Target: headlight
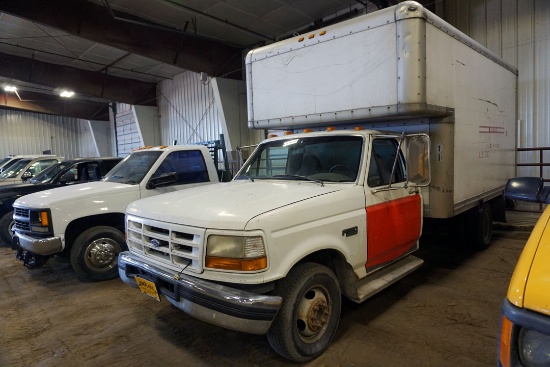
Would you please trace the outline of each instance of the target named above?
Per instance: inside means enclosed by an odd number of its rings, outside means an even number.
[[[541,333],[537,331],[525,328],[522,328],[519,335],[519,350],[520,358],[523,364],[528,367],[541,367],[550,366],[550,336]]]
[[[267,267],[267,260],[264,247],[263,238],[259,236],[238,236],[210,235],[207,240],[206,259],[205,263],[206,267],[228,270],[253,271],[264,269]]]
[[[48,211],[38,211],[40,212],[32,213],[31,216],[31,230],[34,232],[48,232],[50,220]]]

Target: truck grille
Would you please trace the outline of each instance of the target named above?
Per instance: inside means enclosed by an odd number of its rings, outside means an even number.
[[[30,209],[14,207],[14,221],[13,230],[27,231],[31,231],[30,218]]]
[[[199,228],[189,227],[131,216],[127,217],[127,243],[130,250],[137,251],[153,259],[164,263],[174,268],[178,269],[185,268],[185,270],[200,273],[203,271],[203,241],[205,230]]]

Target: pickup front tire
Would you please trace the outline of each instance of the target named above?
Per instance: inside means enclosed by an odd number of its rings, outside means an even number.
[[[270,329],[267,334],[268,340],[273,349],[282,356],[297,362],[306,362],[318,356],[326,350],[335,334],[340,319],[341,303],[341,296],[339,284],[333,272],[325,266],[314,263],[306,263],[295,266],[287,276],[278,283],[275,290],[276,295],[283,296],[283,304]]]
[[[118,277],[118,254],[127,249],[124,234],[115,228],[107,226],[97,226],[89,229],[80,234],[74,242],[70,252],[70,259],[72,267],[79,277],[85,280],[94,281],[99,281],[113,279]]]
[[[0,240],[6,244],[7,245],[11,245],[12,237],[12,228],[14,223],[13,218],[13,211],[10,211],[0,218]]]

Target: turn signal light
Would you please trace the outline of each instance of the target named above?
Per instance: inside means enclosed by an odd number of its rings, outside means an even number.
[[[499,356],[500,362],[503,367],[510,367],[511,343],[512,335],[513,324],[507,317],[503,316],[501,326],[500,341]]]
[[[267,268],[267,258],[263,257],[254,259],[239,259],[216,257],[211,257],[207,256],[205,259],[205,265],[207,268],[211,268],[227,270],[248,271],[252,271],[261,270]]]
[[[48,213],[46,212],[40,212],[40,217],[41,225],[45,227],[49,226]]]

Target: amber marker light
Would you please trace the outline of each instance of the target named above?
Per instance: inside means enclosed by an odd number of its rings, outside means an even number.
[[[291,135],[294,133],[291,131],[286,131],[285,130],[284,135]]]
[[[319,34],[320,35],[322,36],[326,34],[326,31],[320,31]]]
[[[314,131],[311,129],[303,129],[303,133],[309,133]]]
[[[240,259],[217,257],[212,257],[206,256],[205,263],[206,267],[211,268],[227,270],[246,271],[251,271],[262,270],[267,268],[267,258],[263,257],[254,259]]]
[[[40,217],[41,225],[45,227],[49,226],[48,213],[43,211],[44,212],[40,212]]]
[[[337,129],[334,127],[328,127],[327,126],[326,131],[331,132],[329,131],[334,131]]]
[[[502,320],[500,338],[499,358],[503,367],[510,367],[510,359],[511,347],[510,343],[511,343],[513,324],[506,316],[502,316]]]
[[[316,36],[314,34],[310,34],[308,37],[308,39],[312,39]]]
[[[360,131],[364,130],[364,128],[359,126],[357,126],[355,127],[354,128],[355,131]]]
[[[300,42],[304,41],[304,37],[299,37],[298,40],[298,42]]]

